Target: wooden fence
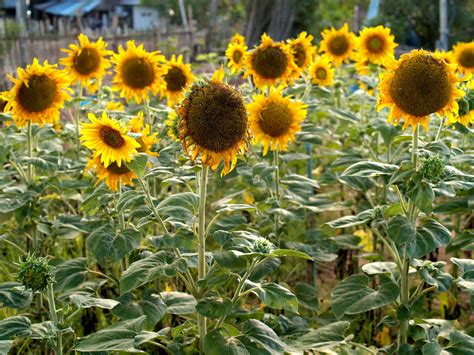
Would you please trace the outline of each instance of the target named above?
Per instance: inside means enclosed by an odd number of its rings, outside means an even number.
[[[0,90],[5,88],[4,78],[6,74],[10,74],[16,71],[16,67],[23,67],[32,62],[33,58],[38,58],[41,62],[47,60],[51,63],[57,63],[59,59],[67,55],[60,48],[68,48],[69,44],[77,42],[77,34],[49,34],[37,36],[33,35],[8,38],[4,38],[0,37]],[[126,42],[133,39],[138,43],[143,43],[147,50],[160,50],[167,55],[179,53],[184,55],[189,59],[196,51],[196,34],[192,32],[178,31],[163,33],[159,31],[149,31],[145,32],[131,32],[126,34],[103,36],[103,38],[108,44],[108,49],[116,51],[119,45],[125,46]]]

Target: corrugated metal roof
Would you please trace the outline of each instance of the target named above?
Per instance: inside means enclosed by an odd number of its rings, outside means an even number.
[[[56,2],[52,5],[43,9],[47,13],[54,15],[61,16],[69,16],[69,17],[78,15],[82,15],[91,11],[101,4],[101,0],[84,0],[80,1],[69,1],[58,3]]]
[[[16,7],[16,0],[4,0],[2,1],[0,0],[0,8],[9,9],[15,9]]]

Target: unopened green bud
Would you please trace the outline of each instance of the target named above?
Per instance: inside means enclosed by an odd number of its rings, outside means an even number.
[[[445,172],[445,164],[443,160],[438,156],[430,156],[422,162],[420,172],[423,178],[431,182],[437,182],[441,180],[444,176]]]
[[[264,238],[260,237],[254,242],[253,249],[254,252],[264,254],[270,254],[274,249],[275,251],[275,245],[268,240]]]
[[[19,267],[20,269],[18,276],[20,283],[24,285],[27,290],[30,289],[35,292],[41,292],[45,290],[49,284],[53,282],[53,274],[52,274],[54,267],[48,264],[48,262],[45,258],[41,257],[37,257],[29,254],[24,261],[22,261]]]

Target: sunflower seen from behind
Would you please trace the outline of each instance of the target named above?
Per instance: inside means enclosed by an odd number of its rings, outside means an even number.
[[[451,61],[457,65],[460,72],[466,74],[474,74],[474,41],[472,41],[468,43],[461,42],[456,44],[453,48],[451,52]]]
[[[369,63],[381,65],[387,64],[389,62],[394,60],[396,44],[394,36],[390,33],[390,29],[383,26],[377,26],[375,27],[367,27],[360,31],[359,36],[357,39],[357,52],[360,57],[360,61],[365,61]]]
[[[320,44],[319,52],[327,55],[337,68],[344,62],[347,62],[352,55],[356,46],[356,37],[354,33],[350,32],[346,22],[341,29],[336,30],[336,28],[326,29],[321,33],[322,37]]]
[[[245,37],[242,35],[238,33],[235,33],[233,37],[231,38],[230,43],[243,44],[247,43],[246,42]]]
[[[305,31],[301,32],[297,38],[288,40],[288,45],[292,53],[294,62],[300,71],[304,71],[311,63],[313,52],[315,52],[315,48],[312,44],[313,36],[309,34]]]
[[[285,44],[281,42],[274,42],[271,37],[264,33],[261,38],[261,44],[246,56],[245,71],[244,77],[251,76],[256,86],[261,89],[268,86],[285,85],[290,80],[299,74],[298,68],[294,62],[290,48]]]
[[[95,88],[100,86],[104,75],[111,64],[109,57],[113,52],[106,49],[107,45],[101,37],[95,42],[90,42],[89,38],[84,34],[80,34],[78,37],[79,44],[71,44],[68,49],[62,49],[62,51],[67,53],[68,57],[60,59],[60,62],[66,69],[71,79],[73,84],[79,83],[83,86],[92,89],[89,91],[94,91]]]
[[[4,93],[3,96],[7,103],[3,111],[11,113],[15,124],[19,127],[25,126],[28,121],[41,125],[48,123],[53,124],[60,119],[60,110],[64,106],[64,102],[71,99],[69,93],[73,92],[69,87],[70,81],[66,72],[62,70],[58,70],[56,65],[50,65],[47,60],[41,65],[35,57],[33,63],[24,68],[18,68],[17,72],[18,78],[8,75],[8,78],[13,82],[13,86],[11,90]]]
[[[86,166],[85,171],[94,170],[96,174],[98,179],[96,185],[103,181],[104,181],[107,187],[112,191],[117,191],[120,186],[134,186],[133,180],[136,176],[124,163],[120,166],[115,162],[111,163],[106,167],[101,161],[100,157],[92,157],[89,161]]]
[[[153,52],[149,52],[144,49],[143,44],[137,46],[134,41],[128,41],[126,50],[120,45],[118,49],[118,53],[114,54],[112,61],[115,65],[115,76],[113,79],[113,90],[120,92],[120,97],[125,97],[128,102],[133,99],[139,104],[144,100],[149,100],[149,92],[156,94],[160,90],[161,80],[161,76],[163,73],[163,66],[160,64],[165,61],[165,57],[158,51]]]
[[[245,63],[245,55],[246,57],[248,47],[243,43],[234,42],[230,42],[228,47],[225,53],[227,60],[227,64],[230,69],[233,73],[240,73],[244,67]]]
[[[120,168],[123,163],[131,161],[132,157],[136,155],[141,144],[128,135],[127,127],[119,122],[118,120],[109,118],[104,111],[101,117],[97,117],[90,112],[88,116],[90,123],[82,123],[81,132],[81,140],[86,147],[94,151],[93,156],[95,158],[100,157],[100,161],[106,168],[114,162]]]
[[[377,105],[379,111],[385,107],[389,108],[388,121],[396,124],[404,119],[404,129],[411,125],[415,128],[418,124],[427,129],[430,115],[435,113],[439,116],[443,115],[449,118],[458,113],[458,104],[456,100],[465,94],[455,86],[461,80],[454,73],[453,67],[429,52],[422,50],[413,50],[412,52],[402,55],[399,60],[390,65],[387,72],[382,76],[379,86],[379,97]]]
[[[328,57],[323,55],[324,56],[317,57],[309,67],[309,73],[311,78],[311,82],[316,85],[325,86],[329,86],[333,85],[334,79],[334,69]]]
[[[182,99],[186,90],[193,82],[195,78],[191,70],[191,65],[185,63],[184,64],[182,54],[177,57],[173,54],[171,58],[165,65],[163,71],[163,84],[161,88],[161,97],[166,96],[168,105],[171,107]]]
[[[224,165],[221,174],[225,175],[234,168],[238,157],[246,150],[248,138],[248,119],[247,112],[243,98],[240,92],[223,82],[224,72],[222,68],[215,72],[211,80],[206,80],[195,83],[177,110],[177,125],[179,137],[185,151],[193,162],[200,154],[202,164],[208,166],[213,170],[217,169],[221,161]]]
[[[151,150],[154,144],[158,143],[157,134],[159,133],[151,133],[151,129],[149,124],[144,124],[144,119],[143,112],[139,112],[138,114],[129,121],[128,125],[131,133],[135,134],[139,134],[140,136],[134,139],[141,145],[137,148],[137,152],[141,153],[145,153],[151,156],[158,156],[158,153]]]
[[[266,155],[269,149],[273,150],[286,151],[289,142],[294,141],[296,133],[301,130],[300,124],[305,119],[307,111],[307,106],[304,102],[291,100],[291,97],[282,95],[282,87],[270,89],[268,96],[264,94],[256,95],[252,97],[252,102],[248,105],[250,129],[253,134],[255,143],[263,143],[263,155]]]

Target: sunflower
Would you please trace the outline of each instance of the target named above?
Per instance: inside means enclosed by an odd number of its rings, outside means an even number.
[[[179,142],[178,120],[178,117],[176,111],[172,110],[174,111],[169,112],[168,117],[164,122],[168,129],[167,135],[172,138],[173,141]]]
[[[119,166],[115,161],[106,167],[104,165],[101,161],[99,157],[92,157],[86,166],[86,170],[95,170],[98,178],[96,185],[103,181],[104,181],[107,187],[112,191],[118,191],[120,184],[124,186],[127,185],[134,186],[133,179],[135,179],[136,175],[124,165]]]
[[[231,38],[230,43],[243,44],[247,43],[246,42],[245,37],[239,34],[240,33],[235,33],[233,37]]]
[[[165,60],[164,56],[158,51],[154,52],[147,52],[144,48],[142,43],[137,47],[134,41],[128,41],[126,50],[120,45],[118,49],[118,53],[114,54],[112,61],[115,65],[116,74],[113,80],[113,85],[112,89],[115,91],[120,91],[120,97],[125,97],[128,102],[133,98],[139,104],[144,100],[148,100],[149,92],[155,94],[159,91],[161,82],[161,76],[163,72],[163,67],[159,64]]]
[[[193,162],[200,153],[202,163],[216,170],[220,162],[225,162],[221,175],[225,175],[234,168],[237,160],[237,155],[243,154],[247,146],[248,134],[248,119],[247,112],[242,95],[236,90],[222,81],[224,74],[223,68],[219,68],[214,74],[211,80],[194,84],[190,92],[177,109],[179,137],[186,153],[190,155]]]
[[[108,101],[106,105],[106,110],[109,111],[124,111],[125,109],[125,108],[122,102],[118,101]]]
[[[343,62],[348,60],[351,57],[356,46],[356,37],[354,33],[350,32],[346,22],[343,27],[338,30],[333,28],[324,30],[321,34],[322,38],[319,51],[325,53],[334,63],[336,67],[340,66]]]
[[[293,57],[293,59],[296,65],[301,71],[306,69],[310,65],[313,52],[314,52],[314,48],[311,43],[314,37],[310,35],[305,31],[302,31],[296,39],[292,39],[288,40],[288,46],[290,47]]]
[[[129,162],[141,146],[139,142],[127,135],[127,128],[114,119],[109,118],[104,111],[101,118],[97,118],[94,114],[89,113],[88,117],[92,123],[82,123],[81,136],[81,140],[86,147],[92,150],[95,150],[94,157],[95,158],[100,156],[100,160],[106,167],[115,162],[119,168],[123,162]]]
[[[402,55],[400,59],[389,67],[388,71],[382,77],[379,85],[380,95],[377,105],[379,112],[384,106],[390,109],[388,121],[397,123],[404,118],[404,129],[411,125],[415,128],[418,123],[427,129],[430,114],[444,115],[449,118],[458,111],[458,104],[455,100],[464,95],[463,91],[456,88],[456,82],[462,81],[453,74],[452,66],[437,58],[432,53],[422,50],[413,50],[412,52]]]
[[[449,51],[439,50],[437,48],[433,54],[436,57],[442,59],[447,63],[449,64],[453,64],[452,59],[452,51]]]
[[[466,127],[471,124],[472,126],[474,123],[474,109],[473,109],[463,114],[459,113],[460,114],[449,119],[447,123],[449,124],[453,124],[457,122],[461,124]]]
[[[238,73],[244,68],[246,52],[248,48],[244,43],[230,42],[225,54],[228,60],[228,66],[233,73]]]
[[[6,97],[5,99],[3,95],[7,93],[5,92],[0,92],[0,113],[4,112],[5,108],[7,104]]]
[[[458,65],[458,70],[463,73],[470,74],[474,73],[474,41],[467,43],[461,42],[456,44],[453,48],[451,58],[452,58],[452,62]]]
[[[390,29],[383,26],[377,26],[375,27],[371,27],[365,28],[359,33],[359,37],[357,39],[357,49],[358,53],[362,59],[374,64],[383,65],[394,58],[394,50],[397,45],[394,40],[394,36],[390,34]]]
[[[312,79],[312,83],[317,85],[324,86],[331,86],[334,81],[334,70],[328,57],[323,55],[315,59],[313,63],[309,66],[309,73]]]
[[[252,76],[255,84],[258,88],[262,88],[278,84],[286,84],[287,81],[292,79],[295,73],[298,75],[298,68],[294,62],[290,48],[283,43],[279,42],[274,42],[265,32],[262,36],[260,45],[246,56],[246,71],[244,77]]]
[[[192,73],[190,64],[183,63],[183,58],[180,54],[176,60],[176,55],[172,55],[171,59],[166,62],[166,66],[163,73],[163,79],[164,83],[161,88],[161,96],[167,96],[168,106],[172,106],[182,99],[186,90],[192,83],[195,79]]]
[[[69,80],[65,71],[56,69],[56,65],[51,65],[46,61],[41,65],[35,57],[32,64],[27,66],[26,69],[18,68],[18,79],[8,75],[9,79],[13,82],[14,86],[10,91],[4,93],[4,97],[8,103],[5,108],[5,112],[11,112],[15,123],[18,127],[22,127],[29,121],[41,125],[47,123],[53,123],[59,120],[60,116],[60,109],[64,106],[64,102],[71,99],[68,93],[73,91],[69,88]]]
[[[140,134],[142,135],[135,140],[141,145],[137,150],[139,152],[145,153],[151,156],[158,156],[158,153],[151,151],[152,146],[158,142],[157,133],[150,134],[151,130],[150,125],[144,125],[144,119],[143,112],[139,112],[138,114],[129,121],[129,128],[131,133]]]
[[[295,137],[295,133],[301,130],[300,123],[306,118],[307,105],[299,101],[293,101],[290,97],[281,95],[282,87],[271,88],[268,96],[262,94],[253,96],[253,102],[247,105],[249,113],[249,119],[250,127],[256,142],[263,142],[263,155],[267,155],[268,149],[285,151],[289,142],[294,141]]]
[[[60,63],[65,66],[71,79],[73,84],[78,83],[86,87],[90,87],[92,79],[97,81],[97,87],[101,85],[102,77],[106,74],[106,70],[111,66],[110,60],[107,58],[114,52],[107,50],[106,51],[107,43],[100,38],[95,42],[90,42],[87,36],[81,33],[78,37],[79,45],[75,44],[71,44],[68,49],[62,49],[62,51],[68,53],[69,56],[60,60]],[[95,87],[94,85],[89,88],[93,91]]]

